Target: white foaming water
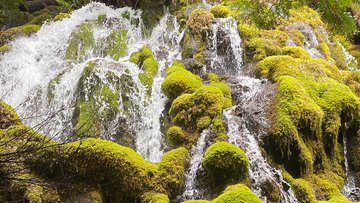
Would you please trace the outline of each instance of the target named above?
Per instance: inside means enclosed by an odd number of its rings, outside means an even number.
[[[163,136],[161,130],[161,124],[160,120],[167,100],[166,96],[162,93],[161,88],[162,81],[164,80],[164,72],[169,62],[171,62],[175,59],[181,59],[180,45],[180,41],[183,35],[180,31],[180,27],[177,22],[176,18],[167,13],[162,18],[157,27],[155,27],[149,40],[148,40],[151,48],[155,56],[159,63],[159,67],[152,86],[152,91],[147,108],[141,114],[142,124],[138,127],[136,143],[136,150],[151,162],[159,162],[163,154]]]
[[[90,93],[96,84],[101,88],[107,87],[113,92],[119,91],[118,101],[119,107],[113,120],[100,119],[100,126],[103,130],[101,137],[108,139],[115,139],[116,134],[119,130],[119,121],[125,121],[128,129],[134,137],[137,150],[148,160],[154,162],[159,161],[163,153],[163,146],[160,119],[167,98],[161,93],[161,84],[166,63],[180,58],[179,43],[184,33],[180,33],[176,18],[168,14],[162,18],[159,24],[153,31],[151,37],[144,37],[140,11],[129,8],[112,9],[104,4],[92,2],[78,10],[74,11],[70,17],[56,22],[49,22],[43,25],[39,32],[28,38],[19,38],[11,42],[12,50],[1,56],[0,90],[2,99],[17,109],[25,123],[50,136],[64,139],[74,134],[74,113],[77,100],[81,97],[88,101],[95,101],[100,113],[109,108],[109,103],[103,98]],[[147,88],[142,85],[138,77],[142,71],[141,67],[129,62],[130,54],[145,45],[149,45],[159,63],[159,70],[154,80],[151,95],[147,95]],[[90,30],[94,43],[80,56],[73,60],[66,60],[65,56],[69,40],[74,32],[78,31],[80,25],[85,22],[91,23]],[[113,30],[126,30],[126,37],[127,51],[125,56],[116,61],[106,55],[109,37]],[[84,81],[80,81],[89,62],[95,62],[96,66],[89,76],[86,76]],[[107,74],[114,74],[115,81],[109,81]],[[77,43],[79,51],[83,43]],[[50,88],[52,95],[48,95]]]
[[[349,164],[347,156],[347,141],[346,130],[344,130],[343,136],[344,156],[344,160],[346,176],[345,184],[344,185],[341,192],[348,198],[353,201],[357,201],[360,200],[360,188],[358,187],[356,187],[356,180],[354,172],[350,170]],[[348,127],[346,122],[345,125],[345,129],[349,128]]]
[[[127,29],[129,37],[128,44],[137,41],[141,36],[141,28],[133,26],[129,20],[121,17],[121,14],[127,12],[131,19],[140,19],[140,13],[129,8],[113,9],[102,4],[98,3],[90,3],[82,8],[73,12],[70,18],[66,18],[61,21],[45,23],[39,31],[34,35],[30,37],[21,37],[11,42],[11,50],[2,56],[0,64],[2,71],[0,75],[1,87],[1,98],[17,109],[24,121],[32,127],[38,126],[40,123],[44,123],[40,131],[52,136],[60,132],[64,138],[70,132],[72,128],[71,120],[73,116],[74,108],[75,96],[79,79],[87,62],[97,57],[94,53],[87,52],[83,61],[69,61],[64,59],[68,41],[71,35],[78,27],[82,23],[86,21],[96,21],[99,15],[106,15],[107,19],[114,18],[119,19],[119,26]],[[49,82],[55,79],[57,78],[54,94],[53,102],[49,103],[48,93],[48,88]],[[95,33],[100,28],[96,27],[92,29]],[[51,118],[51,122],[45,122],[43,121]],[[65,129],[67,133],[63,132]]]
[[[352,56],[344,46],[340,43],[340,45],[342,49],[343,53],[345,57],[346,62],[350,71],[352,71],[356,69],[356,66],[358,62],[355,58],[355,57]]]
[[[196,144],[191,148],[190,155],[189,167],[185,174],[185,190],[183,193],[181,198],[184,200],[199,198],[200,198],[201,192],[196,187],[196,178],[197,172],[202,168],[201,164],[205,150],[207,137],[209,136],[211,131],[211,127],[208,128],[204,130],[203,130]]]
[[[208,36],[209,42],[209,53],[207,57],[210,59],[210,63],[207,69],[208,71],[215,72],[222,75],[228,75],[237,74],[242,64],[242,58],[241,39],[237,30],[237,22],[231,17],[226,18],[217,18],[212,26],[211,31]],[[225,63],[228,66],[224,67]]]
[[[315,48],[317,47],[319,43],[318,41],[315,33],[311,27],[311,26],[306,23],[302,22],[296,22],[286,27],[287,30],[299,30],[304,36],[304,47],[311,56],[315,58],[324,58],[322,54]],[[292,46],[296,43],[293,42],[293,39],[290,40],[289,39],[287,44],[288,46]]]

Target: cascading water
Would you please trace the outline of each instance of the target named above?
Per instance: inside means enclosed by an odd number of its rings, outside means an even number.
[[[350,169],[348,160],[347,155],[347,141],[346,130],[344,130],[343,133],[342,138],[343,136],[344,155],[344,161],[346,176],[345,184],[344,185],[341,192],[348,198],[353,201],[359,201],[360,199],[360,188],[356,187],[356,180],[354,172]],[[348,127],[347,123],[345,123],[345,129],[349,128]]]
[[[210,51],[209,57],[210,61],[207,70],[218,73],[226,77],[228,83],[232,89],[233,94],[240,97],[234,99],[238,105],[228,109],[222,114],[228,125],[228,133],[229,141],[241,148],[246,152],[250,162],[250,170],[249,170],[251,185],[251,189],[257,194],[267,203],[266,193],[262,188],[271,185],[275,185],[279,190],[281,198],[279,202],[286,202],[290,203],[297,202],[297,200],[289,185],[283,179],[280,171],[270,166],[262,155],[258,142],[260,140],[260,136],[265,130],[268,127],[265,112],[266,107],[271,97],[266,93],[265,89],[269,86],[268,82],[251,77],[244,76],[242,70],[242,58],[241,39],[237,30],[237,26],[235,22],[232,18],[216,19],[215,23],[211,31],[211,36],[209,40],[210,44],[208,51]],[[240,112],[236,111],[240,108]]]
[[[160,119],[166,100],[160,89],[165,67],[174,59],[180,59],[180,49],[179,44],[183,33],[180,33],[176,18],[168,14],[163,17],[158,26],[154,28],[150,37],[144,37],[141,15],[141,11],[125,8],[115,9],[108,7],[104,4],[92,2],[78,10],[74,11],[71,16],[60,21],[45,23],[37,34],[27,38],[23,37],[11,42],[12,50],[1,56],[0,90],[2,99],[17,109],[25,123],[50,136],[63,140],[79,132],[94,135],[113,140],[122,140],[118,137],[125,132],[133,141],[125,140],[124,143],[131,146],[135,145],[138,151],[148,160],[154,162],[159,161],[162,155],[163,143],[162,139]],[[159,68],[153,83],[151,94],[147,96],[147,89],[139,79],[139,74],[143,71],[137,65],[129,62],[130,54],[148,44],[159,64]],[[112,115],[108,119],[98,116],[91,118],[90,109],[95,109],[97,115]],[[87,121],[101,130],[93,131],[86,129]],[[111,52],[112,45],[121,47],[121,51]],[[80,122],[84,116],[90,117],[84,122]],[[114,101],[108,101],[112,97],[116,97]],[[72,40],[79,40],[72,44]],[[71,45],[76,47],[71,50]]]
[[[163,153],[163,136],[160,129],[161,125],[160,118],[164,109],[167,99],[161,90],[161,85],[164,78],[164,71],[168,65],[168,63],[176,59],[181,59],[180,45],[180,41],[183,35],[180,31],[180,27],[177,22],[176,18],[167,13],[162,18],[158,26],[153,31],[149,41],[150,46],[155,56],[159,63],[158,73],[156,75],[153,82],[152,91],[147,108],[142,114],[142,125],[140,125],[136,142],[137,151],[141,154],[148,160],[152,162],[159,162]]]
[[[323,58],[323,55],[315,48],[317,47],[319,43],[316,36],[314,31],[311,26],[306,23],[302,22],[296,22],[286,27],[286,30],[299,30],[304,36],[304,47],[311,56],[315,58]],[[293,40],[290,35],[290,38],[287,43],[288,46],[294,46],[295,44]]]
[[[35,127],[44,120],[51,118],[39,131],[49,135],[61,134],[62,137],[66,137],[71,134],[73,127],[71,121],[73,117],[78,82],[87,63],[102,55],[87,50],[81,61],[64,59],[66,54],[68,41],[72,34],[83,22],[90,21],[96,21],[100,15],[105,15],[109,19],[116,19],[119,21],[118,26],[127,30],[128,34],[127,43],[133,43],[141,40],[141,28],[138,26],[133,26],[130,19],[136,19],[141,20],[140,13],[128,8],[123,8],[115,10],[98,3],[91,3],[82,8],[73,12],[70,18],[66,18],[61,21],[45,23],[38,33],[28,38],[22,37],[11,42],[12,49],[1,57],[0,65],[2,69],[0,76],[1,84],[1,98],[16,108],[25,122],[31,126]],[[100,29],[104,30],[94,40],[98,42],[109,34],[109,28],[102,26],[97,26],[92,29],[96,34]],[[137,75],[138,70],[131,64],[127,63],[128,68],[133,76]],[[129,20],[120,16],[125,13],[129,14]],[[114,62],[108,58],[104,58],[105,61]],[[130,47],[129,52],[133,51]]]
[[[181,198],[185,200],[190,199],[202,198],[201,197],[201,192],[196,186],[196,179],[197,173],[201,168],[201,161],[202,161],[205,150],[206,144],[206,140],[210,134],[211,130],[211,127],[208,128],[202,131],[198,140],[194,146],[192,148],[190,152],[190,159],[189,163],[190,167],[188,169],[185,174],[185,190],[183,193]]]

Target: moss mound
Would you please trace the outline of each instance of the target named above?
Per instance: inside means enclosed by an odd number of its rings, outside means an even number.
[[[217,117],[221,117],[222,111],[224,104],[224,97],[221,91],[217,88],[209,86],[202,87],[192,94],[184,94],[176,98],[173,102],[169,111],[172,120],[176,125],[192,129],[196,129],[196,125],[200,119],[206,116],[210,117],[211,120]]]
[[[70,143],[62,146],[56,150],[45,150],[39,158],[36,170],[40,170],[45,167],[49,177],[56,180],[60,179],[64,176],[68,177],[69,181],[81,182],[92,185],[100,184],[103,195],[112,194],[106,198],[118,201],[132,201],[139,197],[147,191],[151,191],[172,194],[177,193],[179,188],[181,188],[183,183],[183,173],[185,169],[185,162],[189,152],[184,148],[178,148],[164,154],[162,161],[157,164],[153,164],[146,161],[137,153],[130,148],[119,145],[110,141],[92,138]],[[65,164],[67,167],[60,167]]]
[[[258,64],[259,70],[263,75],[278,83],[278,93],[276,97],[273,109],[273,126],[269,136],[266,139],[266,147],[278,162],[286,164],[284,165],[293,175],[298,176],[314,172],[313,167],[332,170],[338,173],[342,174],[341,159],[336,157],[342,157],[341,143],[338,142],[339,137],[338,133],[341,125],[345,122],[349,122],[353,129],[357,129],[358,124],[360,103],[358,98],[354,95],[348,87],[340,82],[341,78],[340,73],[336,67],[323,60],[317,59],[296,59],[290,56],[273,56],[265,59]]]
[[[183,202],[184,203],[212,203],[210,202],[219,203],[260,203],[262,202],[249,188],[242,184],[238,184],[236,185],[232,185],[227,187],[223,193],[215,199],[211,201],[201,200],[191,200]]]
[[[226,6],[221,5],[217,5],[213,7],[212,7],[210,11],[214,16],[216,18],[225,18],[229,15],[230,11],[230,9]]]
[[[21,123],[21,121],[17,113],[12,107],[8,105],[4,102],[0,100],[0,129],[5,129],[13,125],[20,125]]]
[[[232,144],[225,142],[217,142],[209,147],[206,151],[203,159],[202,164],[205,169],[210,172],[212,176],[217,183],[235,183],[240,181],[246,178],[249,168],[249,162],[247,157],[243,151],[239,148]]]
[[[165,95],[172,101],[181,95],[187,93],[192,93],[199,89],[202,85],[200,77],[197,76],[193,74],[189,71],[185,69],[182,65],[177,64],[173,64],[171,67],[167,68],[166,72],[166,76],[162,84],[161,88]]]
[[[155,59],[151,51],[148,46],[144,46],[138,51],[131,54],[130,58],[130,62],[132,62],[136,64],[140,67],[142,68],[143,72],[139,74],[139,78],[142,84],[147,87],[149,96],[151,94],[153,81],[158,69],[158,63]]]
[[[211,23],[212,23],[214,19],[214,15],[205,9],[199,8],[197,9],[196,9],[191,13],[187,22],[187,24],[194,35],[204,35],[211,27]]]

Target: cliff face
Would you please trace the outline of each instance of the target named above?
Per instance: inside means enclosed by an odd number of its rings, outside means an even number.
[[[360,51],[357,42],[358,3],[350,1],[246,1],[120,1],[111,0],[98,2],[49,0],[1,2],[0,66],[0,201],[9,202],[220,202],[351,202],[360,200],[360,74]]]

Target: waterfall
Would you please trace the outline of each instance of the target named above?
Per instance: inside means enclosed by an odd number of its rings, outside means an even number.
[[[195,145],[191,148],[190,155],[189,167],[185,174],[185,190],[183,193],[181,198],[185,200],[190,199],[202,198],[201,197],[201,191],[197,188],[196,187],[196,178],[197,172],[202,168],[201,164],[205,150],[206,144],[206,140],[210,134],[211,130],[211,127],[208,128],[202,131],[198,140]]]
[[[0,66],[2,70],[0,74],[0,97],[16,109],[24,122],[42,133],[59,140],[66,140],[80,131],[88,134],[119,142],[133,147],[149,161],[156,162],[160,160],[164,147],[163,136],[160,130],[161,124],[160,120],[167,99],[160,90],[165,68],[175,59],[180,59],[181,55],[179,44],[184,32],[180,33],[180,28],[176,18],[167,12],[161,19],[159,23],[152,31],[150,36],[144,36],[144,28],[141,17],[141,11],[132,9],[127,7],[114,9],[101,3],[93,2],[73,12],[69,18],[65,18],[60,21],[45,23],[38,32],[30,37],[20,37],[11,42],[11,50],[0,56]],[[145,45],[149,46],[159,64],[158,72],[154,78],[151,94],[147,95],[147,88],[140,81],[139,74],[143,72],[142,68],[133,63],[129,62],[130,54],[138,50]],[[96,105],[96,119],[90,128],[96,125],[100,130],[94,132],[76,125],[75,121],[79,116],[79,101],[84,101],[89,105],[83,114],[89,114],[88,109],[92,104]],[[77,40],[76,33],[89,36],[90,45],[85,41],[76,41],[73,53],[68,52],[71,45],[71,40]],[[112,54],[109,51],[111,44],[117,44],[119,40],[123,49]],[[105,92],[116,98],[112,103],[102,95],[98,96],[96,92]],[[111,114],[110,119],[99,115]],[[113,108],[116,103],[115,113]]]
[[[315,58],[324,58],[322,54],[316,48],[319,44],[315,33],[311,26],[309,24],[302,22],[297,22],[292,24],[291,24],[286,27],[286,30],[299,30],[304,36],[304,47],[311,56]],[[290,39],[288,40],[287,45],[290,46],[294,46],[295,44],[292,38],[292,36],[289,36]]]
[[[271,98],[268,91],[269,82],[244,75],[242,68],[242,56],[241,39],[237,30],[236,22],[231,18],[216,19],[212,29],[209,35],[208,52],[208,61],[207,71],[215,72],[227,78],[227,81],[231,88],[234,96],[240,98],[233,98],[237,105],[228,109],[223,112],[223,116],[228,125],[228,132],[229,142],[234,144],[244,150],[248,157],[250,162],[250,166],[249,175],[251,183],[251,188],[263,201],[267,202],[267,198],[263,187],[270,185],[274,185],[279,189],[281,198],[280,202],[293,203],[297,202],[296,198],[289,185],[283,179],[280,171],[270,166],[262,155],[261,150],[258,143],[261,138],[260,136],[268,126],[266,117],[265,110]]]
[[[237,22],[231,17],[226,18],[217,18],[210,31],[208,35],[208,47],[205,54],[210,61],[208,61],[207,71],[214,72],[223,75],[230,75],[237,74],[242,64],[242,58],[241,39],[238,33],[237,28]],[[223,66],[226,64],[226,67]]]
[[[152,92],[149,100],[149,104],[144,112],[142,112],[141,117],[142,124],[138,127],[136,145],[137,151],[144,156],[144,158],[152,162],[159,162],[163,153],[163,136],[160,129],[161,127],[160,119],[164,110],[167,100],[166,96],[162,93],[161,88],[162,81],[164,80],[164,72],[169,63],[176,59],[181,59],[180,45],[180,41],[183,35],[180,31],[180,26],[177,22],[176,18],[172,16],[167,12],[161,19],[159,24],[154,29],[149,40],[148,40],[151,48],[155,56],[159,63],[158,73],[155,76],[152,88]]]
[[[345,183],[343,187],[341,192],[348,198],[353,201],[359,201],[360,199],[360,188],[356,187],[356,180],[354,172],[350,169],[348,160],[347,155],[347,139],[346,132],[348,128],[348,124],[346,122],[345,124],[345,130],[343,130],[343,136],[342,134],[343,139],[344,153],[344,161],[346,176]]]

